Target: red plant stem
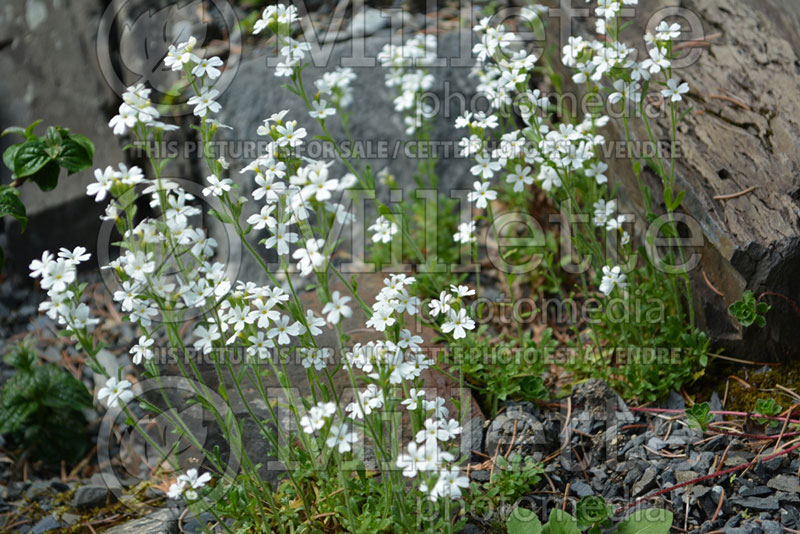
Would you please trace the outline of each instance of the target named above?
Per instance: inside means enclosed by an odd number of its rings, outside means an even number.
[[[764,296],[774,296],[780,298],[789,304],[792,308],[796,315],[800,316],[800,309],[794,301],[788,297],[784,295],[770,291],[765,291],[758,296],[757,302],[760,302]]]
[[[771,435],[759,434],[752,434],[733,432],[709,428],[708,431],[715,434],[735,437],[758,440],[776,440],[782,435],[778,434]],[[781,436],[786,437],[800,436],[800,432],[792,432],[788,433],[785,433]]]
[[[786,417],[772,416],[748,412],[730,411],[721,410],[715,411],[713,410],[708,413],[715,415],[721,415],[743,417],[748,417],[779,421],[783,422],[786,421]],[[650,408],[645,407],[629,407],[630,411],[650,413],[661,413],[684,414],[686,410],[678,409]],[[789,423],[800,424],[800,420],[790,418]]]
[[[765,462],[781,456],[800,448],[800,442],[792,447],[765,457],[751,461],[751,462],[720,471],[707,475],[657,491],[634,501],[616,511],[615,515],[634,507],[639,504],[645,501],[664,494],[702,481],[727,475],[753,466],[759,463]]]

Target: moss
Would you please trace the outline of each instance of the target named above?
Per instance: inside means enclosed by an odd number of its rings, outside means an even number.
[[[717,392],[721,401],[725,394],[726,382],[728,382],[728,391],[725,409],[736,411],[753,411],[757,400],[761,398],[774,398],[776,402],[785,408],[797,402],[787,393],[777,388],[777,385],[800,392],[800,361],[768,367],[755,368],[748,366],[729,364],[715,366],[706,373],[706,379],[697,383],[691,392],[697,401],[705,401],[709,400],[713,391]],[[728,377],[738,377],[751,386],[747,387],[733,378]],[[712,382],[712,377],[717,377],[716,381]]]

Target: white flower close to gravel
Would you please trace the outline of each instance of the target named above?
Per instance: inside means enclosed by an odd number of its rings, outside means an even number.
[[[117,407],[122,403],[123,405],[133,399],[135,395],[131,390],[132,384],[127,380],[118,381],[116,377],[111,377],[106,382],[104,387],[100,388],[97,394],[98,400],[106,399],[106,404],[108,408]]]

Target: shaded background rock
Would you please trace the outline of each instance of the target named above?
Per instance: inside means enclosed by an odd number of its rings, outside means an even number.
[[[670,15],[683,24],[685,40],[708,40],[708,45],[689,49],[690,57],[673,75],[691,86],[687,104],[693,107],[679,127],[680,154],[676,171],[678,188],[687,192],[682,209],[698,222],[703,238],[700,266],[691,272],[700,327],[707,329],[715,345],[726,349],[729,354],[758,361],[784,361],[800,353],[800,332],[797,311],[780,297],[765,297],[773,307],[767,318],[767,328],[742,328],[727,312],[727,305],[740,298],[744,290],[778,292],[794,302],[800,301],[800,283],[794,274],[800,269],[800,153],[797,140],[800,134],[800,105],[796,97],[800,88],[798,69],[800,8],[796,2],[760,1],[735,2],[724,0],[659,0],[640,4],[634,11],[633,25],[624,32],[642,51],[643,41],[638,37]],[[640,192],[628,158],[606,159],[611,168],[608,175],[621,186],[620,201],[626,210],[644,220]],[[573,30],[587,37],[595,35],[593,19],[587,18],[583,3],[564,0],[557,3],[567,15],[573,15]],[[652,188],[657,210],[663,211],[662,188],[655,174],[645,169],[644,180]],[[656,139],[666,147],[668,143],[669,116],[654,121]],[[606,137],[617,144],[625,138],[621,124],[612,121]],[[647,141],[643,125],[632,132],[634,141]],[[753,191],[733,199],[714,199],[747,190],[754,185]],[[566,72],[559,58],[556,63],[560,72]],[[720,294],[711,288],[705,276]]]

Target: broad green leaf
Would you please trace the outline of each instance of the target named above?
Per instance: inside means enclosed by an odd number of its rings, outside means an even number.
[[[577,520],[569,514],[559,509],[552,509],[550,515],[548,525],[549,525],[551,534],[580,534],[577,524]]]
[[[20,147],[22,147],[23,143],[19,143],[10,146],[4,151],[3,156],[3,161],[7,168],[13,173],[15,168],[14,165],[14,161],[16,154]]]
[[[63,143],[62,148],[56,160],[59,165],[67,170],[71,174],[85,169],[91,166],[92,161],[84,146],[77,142],[71,139],[66,139]]]
[[[619,524],[617,534],[668,534],[672,525],[673,519],[673,514],[667,510],[652,508],[650,509],[638,510],[631,515]]]
[[[506,523],[508,534],[541,534],[542,530],[542,525],[535,513],[525,508],[517,507],[510,515]]]
[[[82,146],[88,155],[89,165],[91,165],[95,151],[95,147],[91,140],[84,136],[80,134],[73,133],[69,135],[69,139]]]
[[[24,233],[28,220],[25,207],[19,197],[18,191],[14,188],[3,185],[0,189],[0,217],[7,216],[12,216],[20,222]]]
[[[58,176],[60,172],[60,168],[55,160],[50,160],[46,165],[30,177],[39,187],[43,191],[49,191],[55,188],[58,182]]]
[[[40,141],[28,141],[21,146],[16,152],[14,156],[14,171],[17,176],[21,178],[30,176],[36,173],[52,160],[47,154],[45,144]]]

